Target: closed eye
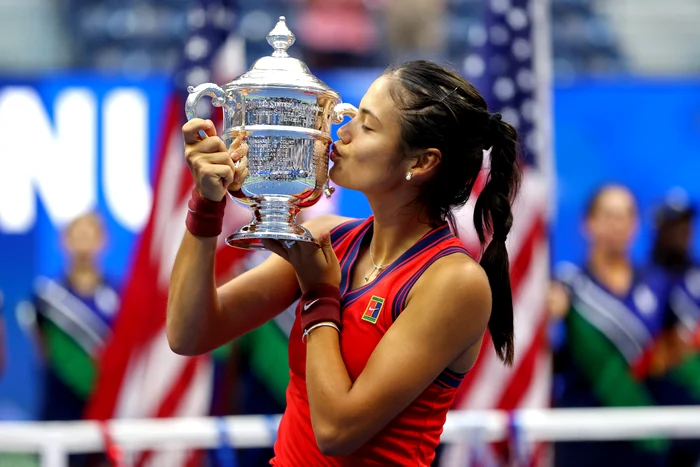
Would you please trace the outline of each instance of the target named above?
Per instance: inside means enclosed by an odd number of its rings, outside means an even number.
[[[374,131],[374,130],[370,128],[363,124],[361,127],[364,131]]]

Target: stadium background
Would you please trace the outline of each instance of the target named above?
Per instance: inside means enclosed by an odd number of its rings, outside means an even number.
[[[158,145],[164,137],[163,119],[180,53],[187,45],[187,10],[195,3],[181,0],[159,0],[154,2],[10,0],[0,5],[0,244],[0,289],[4,296],[7,367],[0,380],[0,419],[35,419],[41,382],[36,350],[25,331],[23,306],[36,275],[56,275],[63,263],[58,233],[69,218],[92,206],[106,222],[110,245],[101,261],[108,276],[123,282],[133,257],[137,237],[144,227],[150,211],[133,207],[150,206]],[[700,43],[700,32],[692,27],[700,18],[700,5],[689,0],[657,1],[616,2],[617,6],[586,0],[551,0],[552,86],[556,191],[550,199],[554,215],[550,228],[551,262],[581,259],[584,246],[580,231],[580,214],[590,192],[603,182],[614,181],[630,185],[641,205],[642,225],[633,255],[638,262],[647,259],[653,208],[672,187],[683,187],[693,199],[700,199],[700,76],[700,50],[690,45]],[[293,31],[306,2],[240,1],[231,4],[234,57],[218,73],[218,78],[248,68],[256,58],[269,52],[263,37],[279,14],[287,14]],[[379,39],[360,53],[338,53],[332,67],[322,60],[311,71],[356,106],[367,87],[392,58]],[[466,67],[467,53],[479,22],[480,1],[445,1],[444,27],[447,33],[441,56],[459,68]],[[359,196],[342,192],[335,209],[347,216],[366,216],[369,208]],[[383,2],[368,2],[368,20],[375,21],[381,34]],[[127,157],[120,141],[128,132],[133,140]],[[66,160],[82,165],[80,176],[70,173]],[[89,142],[84,151],[75,155],[76,137]],[[301,40],[295,45],[301,56],[313,49]],[[146,11],[155,21],[133,22]],[[70,204],[68,197],[84,197],[82,202]]]

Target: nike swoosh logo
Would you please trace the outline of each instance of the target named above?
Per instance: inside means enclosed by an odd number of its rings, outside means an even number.
[[[307,310],[316,303],[319,299],[315,299],[315,300],[306,303],[303,308],[305,312]]]

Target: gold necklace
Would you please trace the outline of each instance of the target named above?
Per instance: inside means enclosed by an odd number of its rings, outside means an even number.
[[[369,281],[370,277],[379,273],[384,269],[387,267],[384,265],[377,265],[374,260],[372,249],[372,243],[371,241],[369,248],[370,257],[374,268],[371,272],[364,277],[366,283],[367,282]]]

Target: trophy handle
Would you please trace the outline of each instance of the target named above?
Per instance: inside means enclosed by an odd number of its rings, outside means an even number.
[[[358,112],[357,108],[351,104],[347,103],[341,103],[336,105],[333,109],[332,114],[332,122],[335,124],[340,124],[343,120],[345,116],[349,116],[350,118],[354,118]]]
[[[185,110],[188,120],[198,117],[196,110],[197,105],[202,96],[208,96],[212,98],[211,102],[214,107],[225,107],[227,98],[225,91],[219,86],[213,83],[204,83],[195,87],[189,86],[187,89],[189,93],[185,106]],[[203,131],[199,131],[202,137],[206,137]]]

